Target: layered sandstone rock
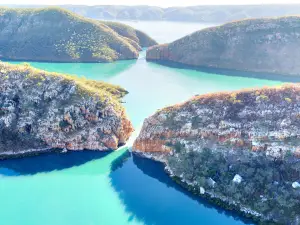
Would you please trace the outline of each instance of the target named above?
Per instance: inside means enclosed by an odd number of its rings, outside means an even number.
[[[192,191],[209,198],[225,207],[236,210],[261,221],[269,221],[280,224],[299,224],[300,206],[300,189],[293,188],[292,184],[300,180],[300,160],[299,156],[300,148],[300,85],[285,85],[273,88],[256,89],[203,95],[195,97],[186,102],[160,110],[146,120],[140,133],[133,146],[133,151],[140,155],[164,162],[167,170],[171,176]],[[236,182],[236,177],[239,177],[239,182]]]
[[[244,149],[255,151],[264,151],[269,155],[277,157],[290,151],[296,154],[300,150],[299,146],[300,140],[300,85],[286,85],[281,87],[249,90],[233,92],[220,93],[197,96],[190,100],[182,104],[166,108],[159,111],[153,116],[145,120],[142,130],[134,145],[134,149],[147,152],[169,152],[171,148],[167,145],[171,141],[174,145],[177,140],[188,139],[199,142],[198,149],[205,148]]]
[[[176,63],[180,65],[203,68],[203,67],[246,71],[277,74],[284,75],[300,75],[300,53],[296,50],[300,43],[300,17],[293,16],[270,19],[253,19],[234,22],[220,26],[204,29],[182,38],[170,44],[160,45],[151,47],[147,52],[147,60],[154,61]]]
[[[51,73],[35,69],[27,65],[17,66],[4,63],[0,63],[0,155],[5,156],[23,154],[49,149],[59,148],[71,150],[112,150],[116,149],[127,141],[133,130],[131,123],[128,119],[120,100],[127,92],[123,88],[102,82],[88,80],[61,74]]]

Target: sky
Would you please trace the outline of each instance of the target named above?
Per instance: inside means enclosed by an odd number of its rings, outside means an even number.
[[[28,4],[59,5],[63,4],[84,5],[154,5],[163,7],[178,6],[204,5],[210,5],[239,4],[275,4],[299,3],[300,5],[300,0],[208,0],[210,1],[204,0],[0,0],[0,4]]]

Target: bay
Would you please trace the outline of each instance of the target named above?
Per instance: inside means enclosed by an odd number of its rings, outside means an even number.
[[[215,207],[188,193],[173,182],[164,172],[161,164],[132,156],[128,150],[139,130],[144,119],[160,108],[186,100],[194,95],[222,91],[236,90],[244,88],[271,86],[278,85],[282,82],[259,79],[223,75],[192,70],[173,68],[146,62],[144,49],[139,59],[105,64],[59,63],[49,63],[29,62],[32,66],[50,71],[74,74],[92,79],[105,81],[123,86],[129,93],[124,99],[127,112],[137,131],[127,145],[117,151],[108,153],[94,152],[70,152],[66,154],[47,154],[39,156],[21,159],[15,159],[0,161],[0,218],[1,224],[10,225],[119,225],[150,224],[165,225],[170,224],[177,225],[186,224],[190,225],[197,224],[207,225],[214,224],[235,225],[248,223],[236,215]],[[165,22],[125,22],[131,25],[143,30],[151,35],[161,43],[168,42],[209,25],[205,24]]]

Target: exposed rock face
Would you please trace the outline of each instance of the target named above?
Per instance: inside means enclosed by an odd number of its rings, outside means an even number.
[[[236,70],[287,75],[300,75],[300,53],[296,50],[300,43],[300,17],[294,16],[272,19],[261,19],[245,20],[226,24],[221,26],[209,28],[201,30],[169,44],[154,46],[147,51],[147,60],[172,62],[193,67],[204,67]]]
[[[57,8],[31,9],[16,9],[0,8],[0,58],[15,60],[49,61],[66,62],[108,62],[117,60],[138,58],[138,51],[143,47],[148,47],[151,43],[155,44],[156,42],[146,35],[128,26],[117,23],[113,26],[109,26],[102,22],[84,18],[65,10]],[[130,36],[126,32],[121,33],[120,29],[132,31]]]
[[[32,68],[28,65],[18,66],[11,65],[4,63],[0,63],[0,157],[6,156],[24,154],[56,148],[65,148],[69,150],[112,150],[116,149],[127,141],[133,130],[131,123],[126,116],[125,111],[119,100],[127,93],[123,88],[102,82],[88,80],[60,74],[50,73]]]
[[[279,87],[239,91],[196,96],[187,102],[160,110],[152,116],[145,120],[142,130],[133,147],[133,151],[139,154],[165,163],[167,171],[177,180],[192,191],[201,195],[205,193],[207,197],[218,203],[222,202],[228,206],[262,221],[270,221],[281,224],[299,224],[300,206],[300,190],[293,188],[292,184],[300,180],[300,161],[299,157],[300,135],[300,85],[286,85]]]

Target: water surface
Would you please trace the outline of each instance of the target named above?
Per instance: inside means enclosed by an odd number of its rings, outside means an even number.
[[[124,147],[118,151],[110,153],[87,152],[60,154],[48,154],[31,158],[0,161],[0,218],[1,224],[10,225],[118,225],[151,224],[164,225],[171,224],[208,225],[212,224],[235,225],[246,223],[234,215],[213,207],[188,193],[173,183],[163,171],[162,165],[148,160],[133,157],[127,152],[128,148]],[[45,70],[75,74],[98,80],[102,80],[121,85],[128,90],[129,94],[125,98],[125,104],[128,114],[137,130],[141,125],[144,118],[150,115],[160,108],[186,100],[194,95],[219,91],[234,90],[251,87],[261,87],[267,85],[278,85],[280,82],[240,77],[234,77],[183,69],[170,68],[155,64],[146,62],[144,51],[139,59],[106,64],[79,64],[31,63],[31,65]],[[164,25],[159,29],[154,22],[140,22],[135,26],[140,26],[151,33],[162,41],[169,41],[184,34],[180,31],[190,26],[193,28],[189,32],[199,29],[200,24],[186,25],[177,22],[177,29],[170,33]]]

